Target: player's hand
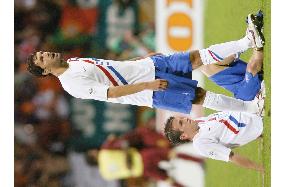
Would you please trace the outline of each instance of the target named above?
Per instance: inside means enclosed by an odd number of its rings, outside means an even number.
[[[168,86],[168,81],[163,79],[157,79],[153,81],[147,83],[147,89],[153,90],[156,91],[161,90],[165,90]]]

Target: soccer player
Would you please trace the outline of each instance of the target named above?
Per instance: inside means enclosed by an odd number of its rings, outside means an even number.
[[[241,52],[253,47],[258,48],[263,47],[258,45],[256,39],[261,37],[252,28],[243,39],[235,41],[214,45],[206,49],[196,50],[189,52],[174,53],[170,55],[154,54],[150,54],[146,57],[136,60],[118,61],[90,58],[72,58],[64,61],[61,53],[45,52],[38,52],[31,54],[28,60],[28,70],[33,74],[39,76],[53,75],[58,77],[65,91],[76,98],[91,99],[116,103],[137,105],[164,109],[188,114],[191,110],[192,104],[201,105],[208,108],[219,111],[229,110],[230,111],[244,111],[252,113],[259,113],[259,107],[257,101],[244,101],[207,91],[197,85],[198,81],[190,79],[192,71],[204,64],[216,63],[216,57],[224,57]]]
[[[184,117],[170,117],[165,124],[164,132],[169,141],[173,144],[179,144],[189,142],[193,142],[193,145],[200,154],[206,157],[227,162],[230,161],[243,167],[257,170],[263,172],[264,170],[262,165],[256,163],[245,157],[233,152],[232,149],[236,147],[244,145],[252,141],[261,136],[263,129],[263,125],[262,118],[257,115],[244,112],[218,112],[205,117],[194,120]],[[263,60],[263,53],[262,48],[259,48],[253,52],[248,64],[240,60],[234,61],[234,56],[227,57],[217,65],[212,64],[201,67],[202,71],[212,80],[219,85],[234,93],[235,97],[245,100],[250,100],[255,97],[260,88],[261,76],[259,72],[261,71]],[[248,22],[249,26],[254,21],[259,21],[258,28],[252,28],[255,30],[261,35],[256,43],[259,45],[264,45],[264,37],[262,33],[262,29],[263,25],[262,21],[263,15],[258,11],[258,16],[248,15]],[[264,95],[265,89],[260,89],[260,95]],[[229,67],[225,66],[220,66],[220,64],[225,65],[230,65]]]
[[[192,142],[195,149],[202,155],[209,158],[227,162],[229,161],[237,165],[247,168],[263,172],[264,170],[263,166],[252,161],[251,160],[232,151],[233,148],[244,145],[252,141],[261,136],[263,129],[263,125],[262,118],[258,115],[242,112],[221,112],[212,114],[207,117],[199,118],[195,120],[185,117],[170,117],[167,121],[164,130],[166,136],[172,144],[176,144]]]

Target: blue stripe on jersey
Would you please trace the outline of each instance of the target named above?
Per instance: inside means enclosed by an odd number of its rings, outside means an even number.
[[[234,117],[230,115],[229,118],[232,122],[233,122],[239,127],[244,127],[247,125],[243,123],[239,123]]]
[[[120,73],[115,70],[112,66],[107,66],[119,79],[124,85],[127,85],[128,84],[126,80],[122,77]]]

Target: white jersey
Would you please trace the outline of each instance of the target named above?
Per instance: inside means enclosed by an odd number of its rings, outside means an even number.
[[[218,160],[222,160],[228,162],[230,153],[232,148],[246,144],[254,140],[260,136],[263,130],[263,125],[262,118],[256,115],[248,113],[242,112],[218,112],[220,113],[215,113],[207,117],[196,119],[199,121],[198,125],[200,128],[198,133],[194,136],[193,141],[193,146],[198,150],[200,154],[206,157]]]
[[[58,77],[62,85],[63,89],[73,96],[77,98],[88,99],[92,99],[116,103],[127,104],[152,107],[153,99],[152,101],[153,91],[151,90],[146,90],[133,94],[116,98],[107,98],[107,91],[110,86],[117,86],[142,82],[154,81],[155,77],[155,68],[153,62],[151,58],[147,58],[139,60],[133,61],[118,61],[108,60],[89,58],[72,58],[67,60],[69,67],[65,72]]]

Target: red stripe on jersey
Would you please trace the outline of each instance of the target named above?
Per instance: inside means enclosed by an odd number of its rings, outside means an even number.
[[[114,78],[112,76],[105,68],[100,65],[96,65],[97,67],[101,69],[108,78],[112,83],[114,86],[118,86],[118,84]]]
[[[222,123],[225,125],[225,126],[235,134],[238,134],[240,132],[237,130],[226,120],[221,119],[221,120],[218,121]],[[207,121],[212,121],[217,119],[215,117],[210,119]],[[206,122],[203,120],[196,120],[194,121],[201,122]]]
[[[94,64],[94,62],[90,60],[82,60],[85,62],[89,63]]]
[[[118,84],[111,74],[103,67],[100,65],[96,65],[108,78],[112,83],[114,86],[118,86]],[[94,62],[90,60],[82,60],[85,62],[89,63],[94,64]]]
[[[238,134],[240,132],[238,131],[232,126],[231,126],[229,122],[225,120],[220,120],[220,122],[221,122],[229,129],[235,134]]]
[[[216,120],[216,117],[212,118],[211,118],[207,121],[211,121]],[[197,122],[205,122],[205,120],[194,120]]]

